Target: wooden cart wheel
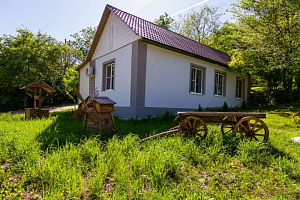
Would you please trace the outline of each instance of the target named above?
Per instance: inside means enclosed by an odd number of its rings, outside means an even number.
[[[225,122],[221,123],[221,131],[223,135],[233,130],[234,128],[234,124],[228,123],[226,123],[226,121],[233,122],[237,122],[237,121],[235,117],[227,116],[222,120]]]
[[[265,123],[261,120],[255,117],[249,116],[250,117],[245,117],[238,121],[236,125],[235,124],[234,132],[239,133],[241,134],[242,138],[248,138],[251,140],[253,139],[257,141],[267,142],[269,136],[269,132],[268,128]]]
[[[182,118],[178,116],[174,119],[173,126],[174,127],[175,127],[179,125],[180,125],[180,124],[182,120]]]
[[[207,127],[205,123],[202,119],[198,117],[191,116],[182,120],[179,126],[178,131],[179,134],[189,134],[197,136],[199,136],[204,139],[206,137],[207,133]]]

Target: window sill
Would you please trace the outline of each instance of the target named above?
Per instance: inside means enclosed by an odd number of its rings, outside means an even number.
[[[220,95],[214,95],[215,97],[224,98],[226,96]]]
[[[243,98],[237,98],[236,96],[236,100],[243,100]]]
[[[115,90],[105,90],[102,92],[110,92]]]
[[[200,93],[190,92],[191,95],[195,95],[202,96],[205,94]]]

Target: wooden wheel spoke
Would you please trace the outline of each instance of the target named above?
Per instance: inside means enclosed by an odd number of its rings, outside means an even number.
[[[264,138],[265,134],[255,134],[255,136],[263,136]]]
[[[197,129],[203,124],[199,123],[201,124],[199,124],[194,128]]]
[[[190,120],[187,120],[188,123],[190,128],[192,128],[192,126]]]
[[[258,123],[258,122],[257,120],[251,130],[253,131],[256,127],[256,126]]]
[[[182,125],[185,129],[189,130],[190,128],[184,125]]]
[[[194,120],[193,127],[194,129],[196,125],[196,120]]]
[[[201,132],[206,130],[204,129],[201,129],[197,130],[197,132]]]
[[[253,138],[257,141],[260,141],[254,136]]]
[[[245,131],[250,131],[242,124],[239,125],[244,128]]]
[[[251,127],[250,121],[251,120],[247,120],[248,130],[249,132]]]
[[[183,131],[179,132],[181,133],[189,133],[189,131],[187,130]]]
[[[253,131],[256,132],[257,132],[265,128],[263,127],[261,127],[255,130]]]

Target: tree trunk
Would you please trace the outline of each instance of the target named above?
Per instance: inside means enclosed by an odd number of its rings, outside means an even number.
[[[287,90],[288,94],[288,101],[289,103],[293,103],[294,102],[293,89],[292,88],[293,84],[293,80],[289,78],[288,81],[288,85],[287,83],[288,87],[288,92]]]
[[[297,99],[300,99],[300,75],[298,78],[297,84],[297,88],[298,94],[297,95]]]

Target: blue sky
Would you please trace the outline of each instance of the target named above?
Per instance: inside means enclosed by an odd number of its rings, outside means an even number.
[[[105,1],[101,0],[41,0],[0,0],[0,37],[4,34],[16,35],[16,29],[26,27],[33,32],[37,32],[39,30],[63,42],[65,38],[71,39],[70,34],[76,33],[80,30],[89,26],[97,26],[100,20],[101,16],[106,4],[109,4],[127,12],[147,20],[149,21],[153,21],[165,12],[171,15],[203,1],[203,0],[129,0],[109,0]],[[206,0],[205,4],[212,6],[219,6],[219,12],[225,13],[227,9],[230,9],[232,3],[236,3],[238,0]],[[228,13],[222,17],[222,21],[229,20],[231,15]],[[193,8],[195,10],[199,9],[205,3]],[[189,12],[187,11],[181,14]]]

